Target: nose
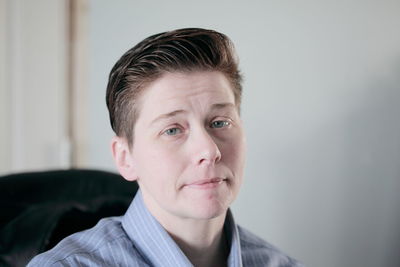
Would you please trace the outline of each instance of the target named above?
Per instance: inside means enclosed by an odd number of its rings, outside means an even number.
[[[192,148],[193,146],[192,156],[195,164],[199,165],[204,164],[215,164],[221,160],[221,153],[219,148],[217,144],[207,131],[208,130],[204,129],[199,130],[192,134]]]

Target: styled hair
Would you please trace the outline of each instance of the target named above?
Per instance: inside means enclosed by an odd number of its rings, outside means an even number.
[[[118,60],[110,72],[106,95],[106,101],[112,128],[117,136],[126,138],[130,147],[132,146],[134,125],[139,115],[138,100],[140,94],[147,86],[165,73],[170,72],[219,71],[224,74],[231,84],[237,108],[240,109],[242,87],[241,83],[242,79],[238,66],[238,61],[232,41],[225,35],[216,31],[198,28],[184,28],[153,35],[145,39],[129,50]]]

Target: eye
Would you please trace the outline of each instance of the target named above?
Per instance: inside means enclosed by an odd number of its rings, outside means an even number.
[[[230,122],[228,121],[220,120],[216,120],[218,121],[213,121],[211,124],[211,128],[221,128],[226,127],[230,125]]]
[[[175,128],[170,128],[164,131],[163,133],[167,135],[172,136],[182,133],[182,130],[180,128],[174,127]]]

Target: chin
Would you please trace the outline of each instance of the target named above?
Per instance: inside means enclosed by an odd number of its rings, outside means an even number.
[[[225,216],[226,213],[229,207],[229,203],[222,203],[219,201],[206,201],[202,203],[197,203],[188,208],[190,208],[191,217],[196,219],[203,220],[208,220],[216,218],[221,216]]]
[[[226,187],[218,187],[217,189],[203,190],[188,190],[184,192],[184,196],[185,197],[181,198],[180,205],[182,211],[185,211],[186,215],[194,219],[205,220],[213,219],[221,216],[225,216],[226,212],[233,201],[236,195],[230,188]]]

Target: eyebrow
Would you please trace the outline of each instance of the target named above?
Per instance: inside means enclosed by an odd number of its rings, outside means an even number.
[[[212,109],[223,109],[228,107],[229,108],[236,108],[236,105],[232,103],[228,102],[226,103],[217,103],[212,105],[211,108]]]
[[[177,114],[186,113],[188,112],[184,110],[177,110],[167,113],[163,114],[159,116],[153,120],[151,121],[150,125],[152,125],[157,122],[161,120],[163,120],[179,115]]]
[[[163,120],[171,118],[183,113],[187,113],[187,111],[182,109],[178,109],[180,110],[177,110],[163,114],[151,121],[150,125],[152,125],[157,122]],[[232,103],[226,102],[228,103],[218,103],[211,105],[211,108],[209,109],[213,110],[217,109],[218,110],[228,108],[236,108],[236,105]]]

